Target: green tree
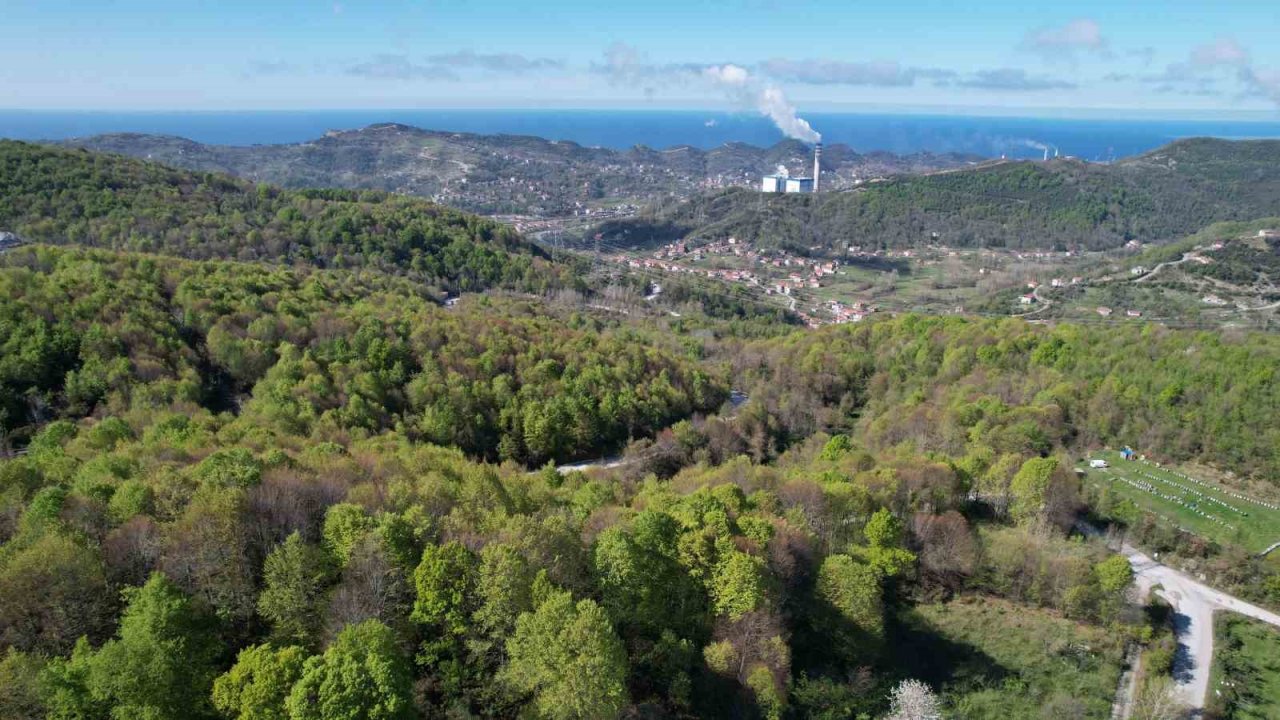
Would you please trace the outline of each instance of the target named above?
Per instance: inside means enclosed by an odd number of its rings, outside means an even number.
[[[406,720],[413,717],[411,667],[408,659],[397,644],[394,634],[387,626],[375,619],[345,627],[322,655],[311,657],[305,662],[300,679],[295,683],[286,702],[289,720]]]
[[[504,543],[493,543],[486,546],[481,552],[475,587],[478,605],[473,614],[474,625],[479,632],[494,638],[509,637],[519,616],[532,609],[532,586],[535,574],[527,561],[514,546]]]
[[[1054,474],[1058,467],[1058,459],[1053,457],[1031,458],[1025,462],[1011,481],[1010,490],[1012,498],[1010,513],[1017,522],[1024,522],[1042,515],[1046,508],[1046,495]]]
[[[435,626],[445,636],[461,636],[466,633],[475,607],[474,587],[476,578],[476,558],[458,542],[450,542],[444,545],[429,545],[424,549],[421,561],[414,573],[416,596],[411,617],[416,622]]]
[[[0,659],[0,717],[9,720],[41,720],[46,717],[46,709],[40,693],[39,678],[44,665],[44,660],[38,656],[25,653],[9,648]]]
[[[539,717],[561,720],[616,718],[629,702],[626,685],[627,659],[623,644],[614,632],[603,610],[592,600],[582,600],[575,604],[569,591],[555,591],[533,611],[519,616],[514,634],[507,642],[509,661],[501,676],[518,691],[533,694],[533,708]]]
[[[823,448],[820,454],[820,458],[827,461],[836,461],[853,450],[853,444],[848,435],[838,434],[830,438]]]
[[[816,594],[835,614],[833,626],[819,630],[839,639],[843,645],[843,656],[848,657],[877,653],[884,636],[884,607],[880,573],[876,569],[849,556],[836,554],[827,557],[820,567],[816,585]]]
[[[268,555],[264,564],[264,588],[258,599],[257,606],[260,614],[272,624],[273,636],[278,642],[313,647],[322,623],[326,589],[333,580],[334,573],[330,556],[321,549],[305,543],[299,533],[294,532]]]
[[[593,559],[604,606],[616,627],[635,629],[655,637],[668,628],[685,637],[691,637],[704,620],[706,602],[702,590],[678,562],[679,524],[668,514],[645,510],[633,520],[631,532],[618,527],[608,529],[597,538]]]
[[[1132,567],[1127,558],[1117,554],[1110,557],[1096,564],[1093,569],[1102,598],[1102,609],[1104,617],[1108,619],[1115,617],[1122,607],[1134,577]]]
[[[48,720],[106,720],[112,716],[111,709],[108,705],[95,697],[90,687],[90,675],[95,656],[93,649],[87,638],[83,637],[78,640],[69,657],[52,659],[41,672],[38,680],[41,699],[48,711]]]
[[[873,547],[885,548],[896,547],[902,543],[903,529],[901,521],[886,508],[880,508],[868,520],[864,528],[864,534],[869,544]]]
[[[765,602],[767,585],[766,567],[762,558],[734,550],[723,553],[715,566],[709,589],[713,607],[716,613],[735,618],[760,607]]]
[[[125,592],[128,605],[122,617],[117,638],[109,641],[93,655],[88,665],[88,686],[94,700],[110,708],[111,717],[117,720],[140,718],[159,720],[207,717],[211,715],[209,696],[221,647],[208,616],[195,608],[192,601],[161,574],[155,573],[141,588],[131,588]]]
[[[212,692],[212,701],[217,710],[232,720],[288,720],[286,701],[294,685],[301,677],[307,654],[303,647],[291,646],[275,649],[268,645],[260,645],[241,650],[233,667],[215,680]]]
[[[329,507],[325,514],[322,536],[324,545],[341,564],[345,565],[354,547],[370,532],[375,528],[376,521],[366,513],[363,507],[352,503],[339,503]]]

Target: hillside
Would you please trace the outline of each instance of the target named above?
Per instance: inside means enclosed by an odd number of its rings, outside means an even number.
[[[847,247],[907,247],[933,243],[952,247],[1069,248],[1107,249],[1134,240],[1158,242],[1188,234],[1213,222],[1270,216],[1280,210],[1280,141],[1187,140],[1113,165],[1091,164],[1068,158],[1044,162],[1009,162],[973,169],[900,178],[847,191],[807,196],[763,195],[743,188],[709,193],[680,204],[655,207],[637,217],[604,224],[599,230],[611,240],[633,244],[667,242],[678,237],[717,238],[731,236],[766,247],[819,248],[841,252]]]
[[[375,267],[437,283],[448,289],[476,289],[491,286],[541,284],[557,272],[534,272],[535,265],[549,269],[539,250],[523,241],[510,227],[424,201],[376,191],[316,190],[294,191],[251,183],[222,174],[193,172],[117,156],[0,140],[0,229],[12,231],[31,241],[156,252],[186,257],[276,261],[330,267]]]
[[[705,188],[757,183],[760,175],[784,164],[796,173],[811,173],[811,150],[801,143],[787,140],[767,149],[736,142],[708,150],[687,146],[659,149],[637,146],[625,151],[585,147],[571,142],[516,135],[483,135],[425,130],[398,124],[378,124],[361,129],[331,132],[315,140],[294,144],[242,147],[207,145],[175,137],[132,134],[104,135],[69,141],[69,145],[143,158],[193,170],[223,172],[288,187],[334,187],[383,190],[423,197],[475,212],[559,216],[602,204],[646,201],[669,196],[685,197]],[[844,145],[832,145],[824,152],[824,180],[836,187],[852,183],[855,177],[875,177],[963,166],[980,158],[953,154],[896,156],[888,153],[861,154]]]

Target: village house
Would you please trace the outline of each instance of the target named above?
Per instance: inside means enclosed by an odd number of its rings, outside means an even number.
[[[1112,309],[1104,306],[1100,306],[1096,308],[1097,314],[1103,317],[1109,317],[1112,313]]]
[[[1126,311],[1126,316],[1133,318],[1140,318],[1143,314],[1139,311],[1130,309]]]

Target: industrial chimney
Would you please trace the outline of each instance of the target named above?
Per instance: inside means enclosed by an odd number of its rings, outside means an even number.
[[[816,193],[819,191],[820,165],[822,150],[822,142],[817,142],[814,147],[813,188],[813,192]]]

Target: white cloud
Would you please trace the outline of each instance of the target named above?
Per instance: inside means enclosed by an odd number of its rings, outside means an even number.
[[[1079,52],[1089,52],[1109,56],[1109,44],[1102,32],[1100,24],[1095,20],[1087,18],[1079,18],[1060,25],[1043,27],[1028,32],[1023,41],[1023,47],[1028,50],[1039,53],[1049,58],[1074,59]]]

